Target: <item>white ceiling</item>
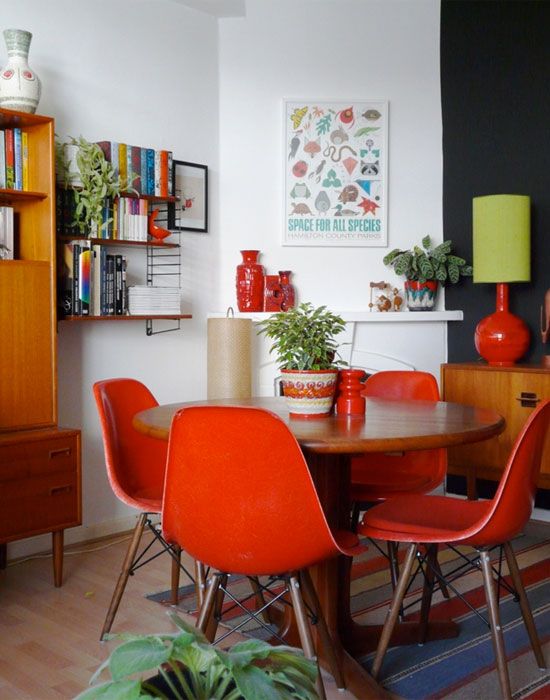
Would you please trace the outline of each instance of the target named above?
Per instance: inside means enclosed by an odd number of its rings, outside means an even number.
[[[217,17],[240,17],[245,16],[245,0],[172,0],[192,9],[198,10]]]

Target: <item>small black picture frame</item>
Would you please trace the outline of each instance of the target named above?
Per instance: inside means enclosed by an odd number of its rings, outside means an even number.
[[[177,160],[173,160],[172,173],[172,190],[177,198],[176,202],[169,207],[169,213],[168,228],[172,230],[203,232],[208,232],[208,169],[206,165]]]

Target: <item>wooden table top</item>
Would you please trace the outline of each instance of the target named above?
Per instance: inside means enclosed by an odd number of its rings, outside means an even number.
[[[436,448],[486,440],[502,432],[505,426],[505,420],[494,411],[445,402],[387,400],[366,398],[366,414],[358,416],[334,415],[317,418],[298,418],[290,417],[283,397],[257,397],[243,400],[225,399],[163,405],[140,412],[134,418],[134,427],[141,432],[160,439],[168,439],[172,417],[178,409],[191,406],[249,406],[262,408],[274,412],[288,425],[302,447],[318,453],[348,453],[395,451]]]

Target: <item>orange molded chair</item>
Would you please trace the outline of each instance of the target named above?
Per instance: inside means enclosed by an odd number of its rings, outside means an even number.
[[[158,555],[143,560],[153,541],[141,554],[137,554],[144,527],[148,527],[156,539],[172,556],[172,602],[177,602],[180,552],[166,544],[150,517],[161,513],[167,450],[167,443],[141,434],[134,429],[131,423],[136,412],[159,405],[153,395],[141,382],[132,379],[118,378],[95,383],[93,389],[101,424],[107,473],[112,490],[122,502],[140,511],[140,515],[133,533],[102,629],[101,639],[110,631],[129,576],[137,569]]]
[[[492,547],[503,547],[524,620],[538,665],[543,670],[546,666],[530,608],[510,540],[520,533],[531,515],[541,463],[544,440],[550,424],[550,401],[547,400],[532,413],[516,441],[493,500],[473,501],[442,496],[412,495],[391,499],[367,511],[359,528],[360,533],[369,537],[387,541],[410,542],[405,562],[384,626],[372,669],[373,677],[377,677],[406,591],[410,575],[420,543],[428,546],[426,583],[421,608],[421,641],[425,640],[434,578],[440,578],[440,572],[433,568],[433,553],[437,544],[468,545],[478,551],[474,566],[479,562],[483,575],[492,638],[503,697],[512,698],[502,631],[499,618],[498,595],[495,589],[489,551]]]
[[[397,454],[366,454],[352,460],[352,480],[351,497],[352,503],[381,501],[393,496],[414,493],[427,493],[442,483],[446,473],[447,459],[446,449],[435,449],[408,452]],[[382,371],[372,375],[366,380],[362,393],[365,397],[401,400],[417,400],[440,401],[439,391],[436,379],[429,373],[418,371]]]
[[[361,507],[395,496],[414,493],[427,493],[441,484],[445,478],[447,465],[447,453],[445,449],[434,449],[400,453],[382,454],[367,454],[353,458],[351,466],[351,478],[352,530],[356,530]],[[401,400],[414,400],[439,401],[440,397],[437,381],[429,372],[394,370],[378,372],[368,377],[361,392],[365,397]],[[390,564],[391,581],[394,588],[399,574],[397,544],[388,543],[388,557]],[[444,583],[441,591],[448,596]]]
[[[205,406],[184,408],[174,416],[170,435],[162,517],[163,535],[168,542],[175,544],[217,571],[209,579],[197,626],[213,638],[216,631],[216,617],[226,592],[227,573],[250,576],[275,575],[283,579],[290,594],[304,652],[309,658],[314,658],[314,648],[306,617],[301,590],[318,620],[319,633],[338,685],[342,688],[343,682],[326,625],[307,568],[328,558],[343,554],[352,556],[361,551],[356,535],[347,531],[332,532],[327,523],[306,463],[298,443],[284,422],[272,412],[252,407]],[[324,693],[319,675],[318,688],[322,698]]]

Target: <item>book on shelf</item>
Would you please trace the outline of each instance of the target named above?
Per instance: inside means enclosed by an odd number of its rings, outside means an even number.
[[[23,190],[28,191],[30,190],[29,181],[29,164],[28,141],[28,134],[25,130],[22,133],[22,182]]]
[[[80,305],[80,315],[85,316],[90,314],[91,273],[91,249],[89,241],[84,241],[81,246],[80,256],[79,254],[78,273],[79,277],[78,282],[78,290]]]
[[[128,286],[128,311],[130,315],[168,315],[173,314],[178,316],[181,312],[181,306],[180,297],[181,291],[179,287],[162,287],[138,285]]]
[[[4,189],[7,187],[6,182],[6,170],[5,133],[3,130],[0,130],[0,189]]]
[[[14,140],[14,133],[13,129],[5,129],[5,148],[6,170],[6,189],[13,189],[15,182],[15,163]]]
[[[9,260],[13,260],[15,256],[14,253],[14,211],[12,207],[8,206],[0,206],[0,259]]]
[[[14,189],[19,190],[23,190],[23,177],[22,144],[22,133],[20,128],[13,128],[14,146]]]

